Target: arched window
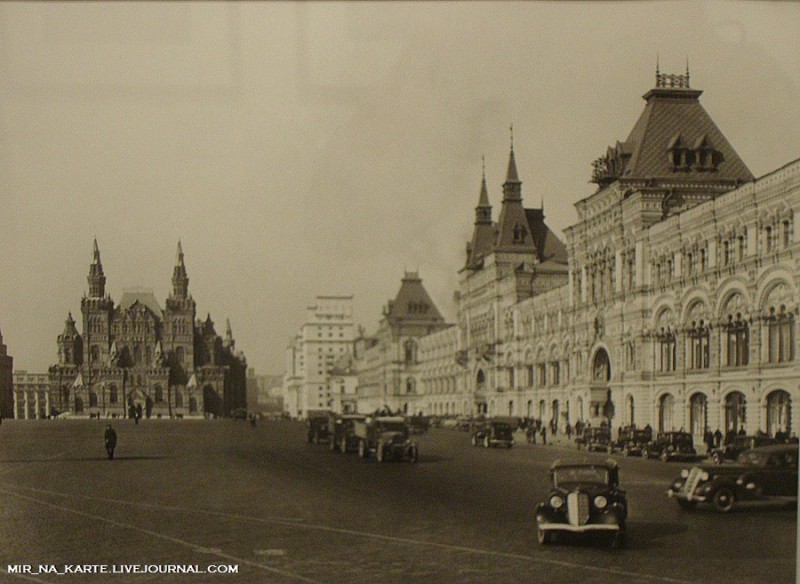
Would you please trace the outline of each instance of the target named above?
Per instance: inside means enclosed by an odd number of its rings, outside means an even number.
[[[791,420],[791,399],[788,393],[783,390],[778,390],[770,393],[767,397],[767,431],[770,436],[774,436],[778,432],[790,433],[792,431]]]
[[[512,400],[511,399],[508,403],[508,415],[510,416],[514,415],[514,401]]]
[[[690,432],[697,436],[703,436],[707,429],[707,399],[705,395],[701,393],[695,393],[690,399]]]
[[[687,341],[689,345],[689,357],[688,368],[696,370],[709,368],[710,364],[710,345],[709,341],[710,337],[710,330],[708,325],[703,319],[691,322],[687,331]]]
[[[670,372],[675,371],[676,365],[676,339],[675,334],[671,329],[662,328],[656,335],[659,351],[659,362],[658,367],[661,372]]]
[[[725,425],[724,430],[726,435],[737,432],[739,428],[743,427],[746,423],[746,399],[743,393],[735,391],[728,394],[725,398]]]
[[[787,312],[785,306],[781,306],[777,311],[775,307],[770,307],[770,314],[767,319],[768,337],[768,361],[771,363],[778,363],[790,361],[794,360],[794,338],[795,322],[794,315]]]
[[[725,333],[727,349],[727,365],[732,367],[737,366],[744,366],[748,364],[749,336],[749,330],[748,323],[743,319],[742,314],[738,313],[735,315],[729,315],[727,324],[725,326]]]
[[[76,397],[75,400],[75,412],[78,413],[82,413],[84,410],[84,406],[83,401],[80,397]]]
[[[92,361],[93,363],[97,363],[100,359],[100,350],[99,346],[95,345],[92,345],[90,352]]]
[[[159,385],[155,385],[155,402],[158,403],[162,403],[164,400],[163,392],[163,388]]]
[[[404,345],[405,353],[405,364],[409,365],[413,364],[417,362],[417,343],[412,339],[408,339]]]
[[[476,376],[476,378],[477,390],[481,392],[485,390],[485,375],[483,371],[479,370]]]
[[[545,400],[541,399],[539,403],[539,413],[538,418],[543,421],[544,421],[545,417],[546,404]]]
[[[413,377],[409,377],[406,381],[406,392],[408,393],[412,393],[415,391],[416,387],[416,382],[414,378]]]
[[[673,417],[674,403],[674,397],[668,393],[662,396],[659,400],[659,426],[658,431],[661,432],[670,431],[674,429]]]
[[[583,401],[582,397],[578,397],[576,401],[577,413],[577,420],[578,420],[582,421],[584,416],[583,413]]]
[[[193,397],[189,399],[189,412],[192,413],[196,413],[198,408],[197,407],[197,399]]]
[[[98,399],[97,395],[94,391],[90,391],[89,394],[89,407],[97,407],[98,405]]]
[[[114,404],[118,403],[118,390],[116,386],[115,385],[111,385],[109,391],[109,403]]]

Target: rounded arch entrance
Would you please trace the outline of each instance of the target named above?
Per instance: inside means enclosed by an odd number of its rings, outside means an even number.
[[[778,432],[790,435],[792,431],[791,408],[791,396],[784,390],[781,389],[770,392],[766,397],[766,415],[767,433],[774,437]]]

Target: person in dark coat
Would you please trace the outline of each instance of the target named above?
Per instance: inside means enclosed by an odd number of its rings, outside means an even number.
[[[105,447],[108,455],[108,459],[112,460],[114,456],[114,452],[117,442],[117,435],[115,431],[110,424],[108,424],[105,431],[104,436]]]
[[[739,430],[738,435],[741,436],[745,436],[746,434],[746,432],[744,426],[742,425]]]
[[[710,454],[714,448],[715,440],[714,434],[708,429],[705,434],[704,439],[707,449],[707,454]]]
[[[714,447],[718,449],[721,445],[723,437],[722,431],[718,427],[717,429],[714,433]]]
[[[541,428],[542,444],[545,445],[547,444],[547,428],[545,424],[543,424]]]

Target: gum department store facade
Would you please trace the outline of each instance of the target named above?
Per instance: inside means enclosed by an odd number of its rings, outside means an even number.
[[[790,407],[800,399],[800,372],[796,347],[798,304],[800,231],[794,228],[794,214],[800,207],[800,161],[794,161],[756,180],[698,101],[701,91],[690,88],[689,75],[667,75],[656,72],[656,86],[645,95],[645,109],[626,140],[608,148],[593,164],[592,179],[598,190],[577,203],[578,222],[565,230],[566,245],[545,227],[543,209],[525,209],[512,145],[499,218],[494,221],[484,178],[476,209],[473,234],[459,278],[457,325],[419,338],[418,410],[437,415],[479,413],[533,417],[563,425],[581,420],[597,425],[612,412],[612,426],[651,424],[655,430],[687,429],[698,436],[709,430],[797,431]]]

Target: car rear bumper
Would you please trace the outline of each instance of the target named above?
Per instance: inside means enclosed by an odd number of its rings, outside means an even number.
[[[620,526],[616,524],[590,524],[578,525],[578,526],[567,523],[539,523],[538,528],[546,531],[553,530],[566,531],[580,533],[595,531],[620,531]]]

